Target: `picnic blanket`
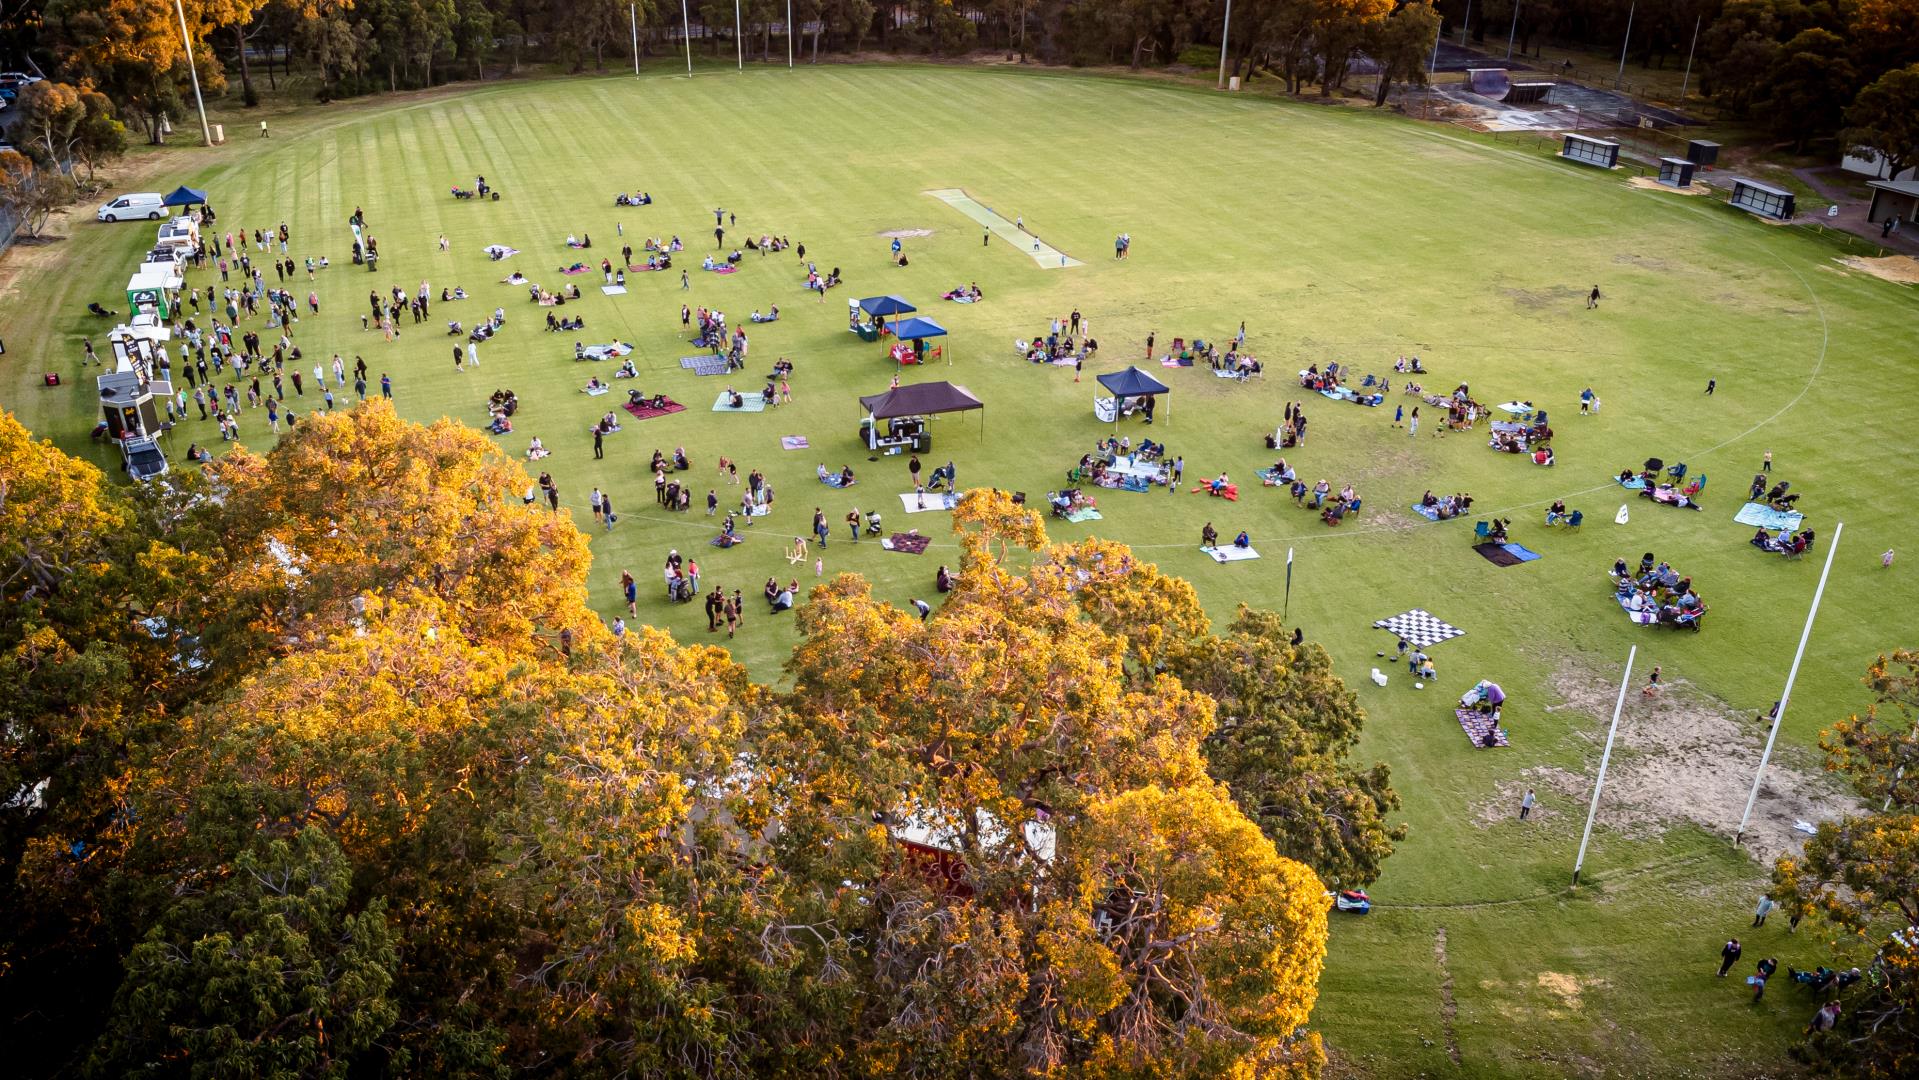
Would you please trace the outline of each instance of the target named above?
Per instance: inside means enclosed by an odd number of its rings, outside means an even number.
[[[1162,358],[1160,362],[1162,367],[1174,368],[1189,367],[1193,366],[1193,361],[1189,358],[1184,358],[1174,355],[1169,355]]]
[[[1388,630],[1415,647],[1423,649],[1459,636],[1463,636],[1465,632],[1441,620],[1422,609],[1415,609],[1374,623],[1373,627]]]
[[[1502,546],[1504,551],[1521,562],[1530,562],[1543,558],[1540,554],[1532,551],[1516,543],[1508,543]]]
[[[567,275],[576,275],[590,272],[591,268],[577,263],[570,266],[558,268],[560,273]]]
[[[1242,378],[1241,373],[1235,370],[1219,369],[1213,369],[1213,373],[1215,377],[1220,378],[1233,379],[1237,380]]]
[[[1529,430],[1527,425],[1515,422],[1494,420],[1490,425],[1491,432],[1498,433],[1522,434]]]
[[[603,285],[601,288],[602,293],[606,295],[623,295],[627,293],[627,289],[622,285]]]
[[[1258,551],[1250,547],[1242,548],[1230,544],[1207,548],[1203,547],[1200,549],[1218,563],[1226,563],[1259,559]]]
[[[692,371],[695,375],[704,376],[723,374],[730,369],[726,356],[708,355],[680,358],[680,366],[684,369]]]
[[[629,272],[645,272],[669,269],[668,267],[662,266],[642,264],[629,264],[627,268]]]
[[[723,391],[716,398],[712,411],[735,413],[756,413],[765,411],[765,403],[757,392],[742,394],[742,405],[736,409],[730,402],[730,395]]]
[[[1507,550],[1505,545],[1495,544],[1489,542],[1474,545],[1473,550],[1489,561],[1500,567],[1517,565],[1524,560]]]
[[[1291,481],[1283,480],[1277,470],[1267,468],[1256,470],[1255,475],[1263,481],[1266,486],[1275,486],[1290,485]]]
[[[1658,616],[1656,611],[1650,610],[1644,610],[1636,611],[1629,607],[1624,597],[1616,593],[1615,600],[1632,621],[1641,625],[1650,625],[1657,622]]]
[[[930,545],[932,538],[914,533],[896,533],[880,542],[883,549],[918,555],[924,553]]]
[[[656,409],[649,404],[637,404],[629,401],[622,407],[637,419],[645,420],[683,411],[685,406],[667,397],[664,407]]]
[[[600,396],[608,393],[611,388],[607,386],[603,386],[585,388],[581,391],[591,396]]]
[[[1410,507],[1416,513],[1430,521],[1436,522],[1440,520],[1437,506],[1431,507],[1415,504]]]
[[[852,484],[842,482],[843,478],[841,474],[837,473],[828,473],[824,478],[818,478],[820,482],[830,487],[839,488],[848,486],[852,486]],[[856,479],[851,483],[857,483]]]
[[[598,361],[626,356],[632,353],[633,349],[632,345],[616,342],[609,344],[597,344],[585,346],[580,350],[579,358],[594,361]]]
[[[721,264],[708,267],[702,267],[708,271],[721,274],[731,274],[737,272],[737,266],[728,264]]]
[[[1803,522],[1804,515],[1795,511],[1780,511],[1761,503],[1747,502],[1735,516],[1735,522],[1745,525],[1774,530],[1797,531]]]
[[[1150,491],[1151,484],[1143,477],[1116,474],[1109,472],[1098,481],[1098,486],[1109,489],[1143,493]]]
[[[494,260],[501,260],[518,254],[519,250],[505,245],[491,244],[482,249]]]
[[[1067,522],[1079,523],[1091,520],[1099,520],[1103,517],[1094,507],[1084,507],[1070,511],[1063,516]]]
[[[795,450],[808,448],[810,444],[806,436],[782,436],[780,441],[782,450]]]
[[[1456,719],[1475,747],[1485,748],[1485,738],[1489,731],[1493,733],[1493,744],[1498,747],[1510,747],[1505,731],[1497,728],[1494,721],[1490,715],[1481,714],[1475,710],[1461,708],[1455,710]]]
[[[1497,406],[1501,411],[1524,418],[1530,418],[1534,413],[1534,407],[1518,402],[1507,402]]]
[[[929,492],[923,498],[916,493],[903,493],[899,496],[907,514],[922,512],[950,511],[955,507],[958,500],[956,495],[949,493],[933,493]]]
[[[1159,463],[1142,463],[1131,457],[1116,458],[1108,468],[1108,472],[1122,475],[1139,477],[1150,481],[1158,478],[1163,468]]]
[[[745,543],[745,536],[737,533],[731,535],[730,540],[727,534],[722,533],[709,541],[709,545],[725,549]]]
[[[1635,476],[1627,480],[1621,481],[1617,481],[1621,487],[1630,490],[1643,490],[1645,487],[1645,481],[1639,477]]]

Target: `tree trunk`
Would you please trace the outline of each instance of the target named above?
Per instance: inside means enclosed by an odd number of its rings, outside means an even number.
[[[270,88],[277,91],[277,81],[275,77],[275,61],[278,50],[277,44],[269,53],[266,69],[269,78]],[[288,49],[288,60],[290,61],[291,50]]]
[[[812,52],[811,63],[817,66],[819,55],[823,18],[820,23],[815,24],[812,35]]]
[[[247,34],[244,26],[236,23],[233,28],[238,47],[238,57],[243,93],[243,106],[252,107],[258,105],[258,98],[250,80],[250,68],[247,56]]]
[[[1390,92],[1392,69],[1388,66],[1382,66],[1380,70],[1374,98],[1373,107],[1377,108],[1382,107],[1386,102]]]

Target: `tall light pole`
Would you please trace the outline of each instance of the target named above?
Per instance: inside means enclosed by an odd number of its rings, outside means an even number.
[[[1615,89],[1619,89],[1623,84],[1623,69],[1626,61],[1630,38],[1630,33],[1636,12],[1636,0],[1629,9],[1629,16],[1624,39],[1622,39],[1622,50],[1618,70],[1616,77]]]
[[[1782,696],[1773,713],[1772,723],[1748,800],[1734,838],[1734,846],[1739,844],[1756,800],[1777,734],[1790,701],[1793,685],[1806,649],[1843,528],[1843,522],[1836,523],[1834,533],[1828,547],[1828,555],[1818,583],[1794,658],[1788,673]]]
[[[741,23],[741,9],[740,0],[735,0],[735,9],[736,65],[739,71],[743,71],[743,35]]]
[[[687,75],[690,79],[693,74],[693,68],[691,54],[690,21],[688,10],[688,0],[682,0],[683,26],[683,42],[685,46]]]
[[[1222,28],[1222,40],[1220,52],[1220,63],[1217,89],[1223,90],[1226,86],[1226,71],[1232,0],[1226,0],[1224,18]],[[1022,32],[1023,28],[1023,8],[1022,10]]]
[[[1629,685],[1632,669],[1636,655],[1636,644],[1630,650],[1608,732],[1583,833],[1573,871],[1572,884],[1577,886],[1599,803],[1605,777],[1616,735],[1618,722]]]
[[[789,65],[789,71],[794,67],[794,48],[792,6],[791,0],[787,0],[787,15],[786,22]]]
[[[1520,6],[1518,0],[1514,0],[1514,9],[1509,34],[1509,40],[1506,58],[1509,62],[1513,54],[1516,37],[1516,27]]]
[[[189,69],[197,107],[203,130],[204,145],[211,146],[213,142],[205,110],[200,85],[197,78],[197,67],[181,0],[175,0],[176,11],[179,21],[183,44],[189,64]]]
[[[1466,45],[1469,39],[1470,33],[1470,22],[1473,5],[1472,0],[1468,0],[1465,18],[1462,24],[1460,43],[1462,47]]]
[[[640,63],[638,49],[637,24],[637,4],[630,4],[630,16],[632,28],[632,39],[634,63],[634,70],[636,75],[640,74]]]
[[[1695,30],[1689,52],[1679,102],[1682,107],[1689,87],[1690,70],[1693,63],[1698,38],[1703,19],[1703,15],[1696,17]]]

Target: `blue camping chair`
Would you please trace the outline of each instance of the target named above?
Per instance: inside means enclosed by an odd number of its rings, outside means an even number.
[[[1578,530],[1583,523],[1583,511],[1577,510],[1573,510],[1565,521],[1565,527],[1569,530]]]
[[[1475,543],[1482,543],[1488,541],[1490,534],[1490,527],[1487,521],[1482,520],[1475,523],[1474,538]]]
[[[1667,468],[1666,472],[1675,482],[1683,479],[1687,472],[1687,465],[1683,462],[1679,462]]]

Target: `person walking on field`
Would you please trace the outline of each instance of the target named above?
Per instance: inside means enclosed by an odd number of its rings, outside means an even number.
[[[1153,355],[1155,339],[1155,332],[1150,330],[1145,342],[1146,354],[1146,358],[1151,359]]]
[[[1741,945],[1737,938],[1730,938],[1722,948],[1720,954],[1722,962],[1717,974],[1721,977],[1725,977],[1730,969],[1739,960],[1742,950]]]
[[[1595,283],[1590,292],[1588,298],[1588,310],[1597,308],[1601,299],[1601,292],[1599,287]]]
[[[1415,406],[1409,416],[1408,421],[1408,431],[1409,437],[1416,437],[1420,419],[1418,406]]]
[[[1522,798],[1520,806],[1519,819],[1523,821],[1528,819],[1531,811],[1536,804],[1536,796],[1533,789],[1528,788]]]

